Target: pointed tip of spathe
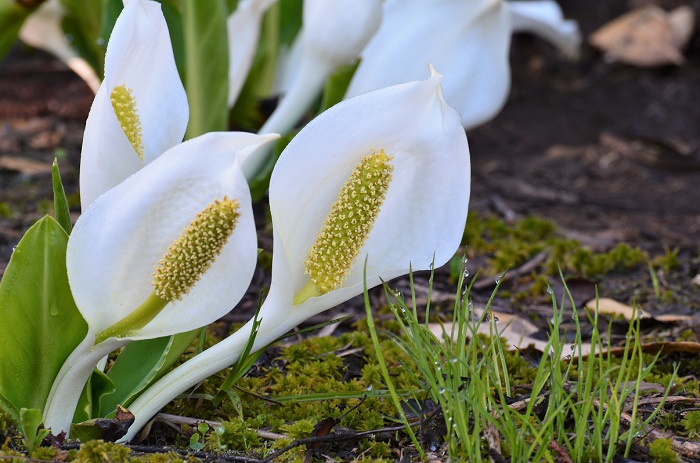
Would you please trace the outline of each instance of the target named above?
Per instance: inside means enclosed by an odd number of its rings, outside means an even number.
[[[280,134],[272,132],[268,133],[258,135],[262,138],[267,142],[273,141],[278,139],[282,136]]]
[[[435,90],[437,91],[438,97],[442,102],[446,104],[444,97],[444,93],[442,87],[442,81],[444,77],[433,65],[432,62],[428,64],[430,76],[425,82],[433,82]]]
[[[430,74],[430,78],[438,78],[439,81],[441,81],[443,77],[443,75],[436,69],[432,63],[428,64]]]

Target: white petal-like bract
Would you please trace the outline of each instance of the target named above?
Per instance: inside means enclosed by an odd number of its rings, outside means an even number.
[[[186,129],[189,113],[185,91],[176,68],[168,29],[159,3],[148,0],[130,0],[118,18],[109,41],[105,58],[105,78],[97,93],[87,120],[82,149],[80,187],[82,207],[86,209],[98,196],[115,186],[168,149],[181,141]],[[110,97],[114,88],[122,85],[131,92],[140,123],[143,149],[142,161],[121,126],[113,108]]]

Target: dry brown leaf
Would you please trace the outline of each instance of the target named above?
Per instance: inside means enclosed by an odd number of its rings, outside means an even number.
[[[695,25],[695,14],[693,9],[687,5],[682,5],[668,13],[668,18],[671,25],[671,29],[673,33],[674,44],[679,50],[683,49],[690,39],[694,31]]]
[[[543,353],[547,347],[547,341],[532,337],[540,329],[527,320],[516,315],[493,311],[492,314],[497,323],[493,325],[499,336],[505,339],[509,346],[510,350],[523,349],[531,346]],[[441,325],[437,323],[432,323],[428,325],[430,330],[438,339],[443,339],[443,326],[446,333],[450,333],[452,329],[452,323],[446,323]],[[490,321],[486,320],[477,327],[477,333],[490,336],[492,332]],[[582,355],[587,355],[591,349],[591,345],[584,342],[581,346],[581,351]],[[484,309],[480,309],[474,308],[474,316],[481,317]],[[569,350],[565,349],[562,353],[562,357],[568,357],[573,353]],[[578,354],[578,348],[575,353]]]
[[[636,310],[632,307],[609,298],[599,298],[598,300],[594,299],[587,302],[584,307],[588,310],[593,311],[597,308],[599,314],[620,316],[631,322],[635,316],[643,318],[650,318],[657,321],[666,323],[688,321],[693,319],[693,317],[685,315],[669,314],[665,314],[653,316],[641,309]]]
[[[23,157],[17,156],[5,155],[0,157],[0,170],[13,171],[29,176],[48,174],[50,174],[52,168],[50,163],[46,163]]]
[[[691,35],[694,28],[694,13],[689,7],[680,7],[669,13],[655,5],[646,5],[635,9],[598,29],[589,38],[589,43],[605,52],[606,58],[612,60],[642,67],[649,67],[670,64],[680,65],[685,61],[680,50],[684,47]]]
[[[693,320],[693,317],[685,315],[669,314],[664,314],[660,315],[653,316],[654,319],[658,321],[667,323],[687,321]]]
[[[628,320],[632,320],[636,317],[647,318],[651,316],[648,313],[640,309],[635,309],[632,307],[610,298],[601,298],[588,301],[585,305],[586,309],[593,311],[597,309],[599,314],[612,315],[620,316]]]

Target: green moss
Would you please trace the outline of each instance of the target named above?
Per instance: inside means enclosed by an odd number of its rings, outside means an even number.
[[[11,440],[8,436],[5,440],[3,444],[0,448],[0,456],[3,461],[18,462],[24,461],[26,460],[21,453],[15,450],[11,446]],[[19,457],[14,459],[10,457]]]
[[[0,433],[6,433],[16,425],[13,419],[10,414],[4,412],[0,406]]]
[[[685,434],[692,439],[696,439],[700,437],[700,411],[689,411],[685,416],[681,422],[685,430]]]
[[[130,463],[174,463],[197,462],[201,460],[195,458],[189,457],[187,459],[183,459],[181,456],[174,452],[170,452],[168,453],[159,453],[146,455],[138,457],[133,457],[130,459]]]
[[[129,462],[131,450],[129,448],[113,443],[105,442],[101,440],[96,440],[83,443],[72,461],[76,463],[103,463],[108,462],[112,463]]]
[[[569,276],[597,279],[613,271],[628,269],[644,263],[647,257],[642,250],[623,243],[606,252],[595,252],[583,246],[577,241],[559,236],[553,222],[534,217],[527,217],[509,226],[495,217],[483,217],[475,212],[470,212],[462,241],[471,255],[488,255],[487,275],[498,275],[506,269],[519,266],[541,252],[545,252],[547,256],[543,266],[546,275],[557,276],[559,267]],[[532,291],[533,295],[542,295],[546,286],[542,280],[544,274],[534,278]],[[673,252],[669,252],[661,265],[671,265],[673,260]]]
[[[41,460],[45,460],[50,461],[55,459],[57,455],[57,449],[54,447],[39,447],[34,449],[34,451],[30,452],[30,457],[34,459]]]
[[[215,428],[213,433],[209,434],[206,441],[206,448],[211,451],[230,450],[238,450],[247,451],[262,444],[255,430],[248,429],[248,423],[239,421],[225,421]]]
[[[649,444],[649,452],[655,463],[680,463],[681,461],[679,457],[673,449],[672,444],[670,439],[658,439]]]
[[[280,431],[285,434],[295,439],[301,439],[305,438],[310,437],[314,430],[316,424],[315,420],[311,419],[301,419],[293,423],[285,424],[280,427]]]
[[[9,203],[8,203],[4,201],[0,203],[0,218],[4,218],[7,219],[11,218],[13,214],[12,213]]]
[[[675,248],[672,250],[667,247],[664,256],[659,256],[655,257],[652,261],[654,267],[659,268],[665,272],[670,272],[677,269],[679,266],[679,260],[678,255],[680,250],[679,248]]]

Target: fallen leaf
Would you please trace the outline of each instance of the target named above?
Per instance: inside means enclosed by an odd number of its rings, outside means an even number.
[[[623,62],[629,64],[642,67],[650,67],[669,64],[681,65],[684,61],[681,51],[691,36],[694,28],[694,13],[690,7],[684,6],[678,8],[669,13],[655,5],[646,5],[635,9],[605,25],[591,34],[588,41],[591,45],[604,51],[606,59]]]
[[[639,318],[656,320],[656,321],[668,323],[686,321],[692,320],[692,316],[672,314],[665,314],[652,316],[647,312],[641,309],[637,309],[609,298],[601,298],[588,301],[585,305],[586,310],[594,311],[597,307],[599,314],[619,316],[629,321],[633,320],[635,316]]]
[[[51,164],[34,160],[29,158],[18,156],[5,155],[0,157],[0,170],[13,171],[29,176],[49,174],[51,173]]]
[[[495,322],[492,329],[490,320],[485,319],[477,328],[477,333],[491,336],[494,329],[498,334],[498,336],[503,338],[507,341],[510,350],[522,350],[531,346],[541,352],[546,352],[548,341],[536,338],[533,335],[539,331],[539,328],[527,320],[513,314],[491,311]],[[429,323],[429,329],[438,339],[443,339],[443,333],[451,334],[452,328],[452,323]],[[591,346],[588,342],[580,345],[582,355],[586,355],[591,351]],[[475,317],[481,318],[484,309],[474,308],[473,312]],[[561,353],[562,358],[568,357],[573,353],[565,348]],[[574,354],[578,355],[578,348]]]
[[[585,304],[585,308],[591,311],[595,311],[597,309],[599,314],[612,315],[620,316],[629,321],[638,318],[647,318],[651,317],[648,313],[640,309],[636,309],[627,305],[610,298],[599,298],[597,299],[592,299]]]

